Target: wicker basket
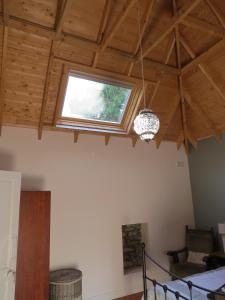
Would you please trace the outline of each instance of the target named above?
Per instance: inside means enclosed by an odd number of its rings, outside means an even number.
[[[62,269],[60,270],[52,271],[50,274],[50,300],[81,300],[82,298],[82,273],[80,270],[74,269]]]

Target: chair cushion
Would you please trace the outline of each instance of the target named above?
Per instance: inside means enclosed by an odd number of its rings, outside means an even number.
[[[201,264],[197,264],[191,263],[185,262],[187,263],[178,263],[171,265],[171,272],[178,276],[182,278],[185,277],[199,273],[206,271],[206,266]]]
[[[190,263],[198,264],[202,264],[205,265],[205,261],[204,263],[203,259],[205,257],[209,255],[206,253],[201,252],[189,251],[188,254],[187,262]]]

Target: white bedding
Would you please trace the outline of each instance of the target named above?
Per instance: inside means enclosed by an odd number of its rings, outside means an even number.
[[[185,278],[186,281],[191,281],[195,284],[208,289],[214,291],[225,285],[225,267],[223,267],[218,269],[198,274],[188,277]],[[175,291],[177,291],[182,295],[189,299],[190,299],[190,295],[189,290],[186,284],[176,280],[177,281],[171,281],[167,283],[166,283],[169,288]],[[195,288],[193,288],[193,294],[192,292],[193,300],[208,300],[207,295],[209,293]],[[164,292],[162,288],[158,286],[156,290],[157,296],[157,300],[165,300]],[[148,300],[154,300],[154,290],[155,289],[152,288],[148,289]],[[168,291],[167,294],[167,299],[170,300],[176,300],[176,298],[174,294]]]

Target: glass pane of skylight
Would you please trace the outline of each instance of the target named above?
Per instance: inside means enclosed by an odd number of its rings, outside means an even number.
[[[121,123],[122,118],[131,92],[131,88],[118,85],[94,81],[95,80],[90,80],[79,77],[75,77],[74,75],[69,75],[65,98],[62,113],[62,117],[100,121],[110,122],[117,123]]]

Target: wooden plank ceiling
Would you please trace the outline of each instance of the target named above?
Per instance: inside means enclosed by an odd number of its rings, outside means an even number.
[[[155,139],[158,148],[164,139],[177,142],[178,149],[184,142],[187,150],[189,142],[196,148],[198,139],[214,136],[218,141],[225,127],[225,2],[218,0],[62,0],[2,0],[0,7],[1,12],[0,41],[1,72],[0,91],[0,129],[6,125],[36,128],[40,139],[44,130],[58,130],[54,126],[55,109],[63,65],[67,63],[77,63],[129,76],[140,77],[140,59],[138,29],[138,9],[140,9],[141,21],[141,36],[143,47],[145,77],[150,83],[147,91],[148,103],[160,118],[161,125],[160,130]],[[133,146],[137,141],[132,131],[127,137],[132,139]],[[79,132],[74,132],[74,141],[77,142]],[[106,134],[105,143],[108,144],[110,136]]]

